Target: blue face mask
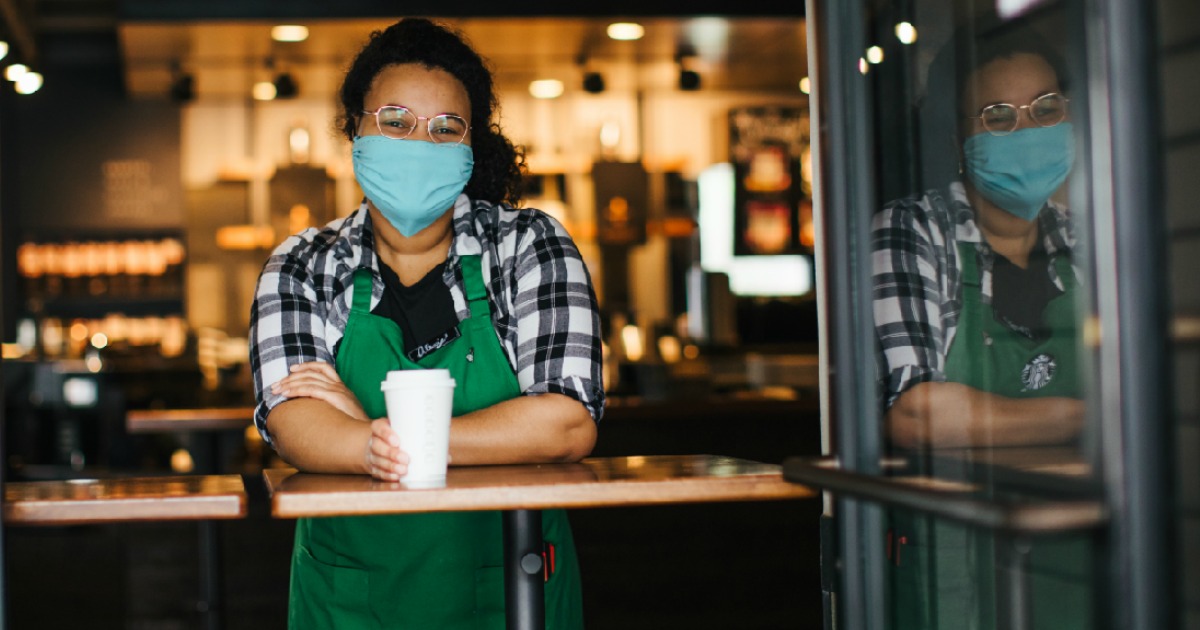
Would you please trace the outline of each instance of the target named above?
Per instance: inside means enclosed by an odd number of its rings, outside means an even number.
[[[969,137],[963,145],[966,172],[971,182],[983,197],[1010,213],[1027,221],[1033,220],[1050,197],[1064,182],[1073,165],[1075,150],[1071,123],[1064,122],[1054,126],[1025,128],[1004,136],[994,136],[986,132]]]
[[[376,135],[358,137],[353,142],[352,159],[355,176],[365,195],[394,227],[405,237],[411,237],[429,226],[451,208],[471,177],[473,166],[473,152],[470,146],[463,144],[444,144],[415,140],[399,140]]]

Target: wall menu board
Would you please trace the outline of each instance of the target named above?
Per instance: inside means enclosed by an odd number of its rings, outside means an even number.
[[[604,245],[637,245],[645,242],[648,198],[647,172],[639,162],[627,162],[596,161],[592,168],[597,218],[597,241]]]
[[[764,255],[811,254],[813,242],[810,184],[805,166],[808,162],[809,138],[809,116],[806,108],[794,106],[760,106],[733,109],[729,111],[730,151],[735,174],[734,205],[734,255]]]

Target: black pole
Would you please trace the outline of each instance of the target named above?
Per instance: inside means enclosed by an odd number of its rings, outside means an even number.
[[[1103,0],[1092,3],[1090,43],[1106,49],[1100,75],[1107,79],[1108,126],[1100,130],[1096,152],[1109,160],[1109,169],[1097,169],[1097,177],[1111,176],[1111,180],[1097,187],[1097,207],[1111,212],[1112,245],[1115,252],[1115,308],[1109,310],[1119,324],[1119,334],[1104,339],[1116,339],[1118,362],[1104,361],[1119,389],[1118,406],[1104,427],[1104,461],[1107,486],[1112,489],[1113,547],[1110,576],[1112,592],[1126,594],[1113,600],[1112,627],[1142,630],[1179,627],[1178,592],[1175,563],[1173,446],[1172,372],[1170,368],[1167,237],[1161,158],[1155,3],[1130,0]]]
[[[865,18],[862,3],[808,0],[806,13],[810,31],[810,71],[815,97],[809,100],[818,127],[813,134],[818,183],[814,204],[823,238],[818,238],[819,296],[824,321],[840,323],[821,330],[822,355],[828,356],[827,409],[823,413],[832,449],[844,469],[864,474],[877,474],[882,446],[874,380],[857,377],[856,370],[874,363],[874,336],[869,269],[869,222],[874,206],[870,84],[855,67],[865,47]],[[833,541],[823,536],[821,546],[836,548],[839,593],[824,593],[834,608],[826,611],[826,623],[844,628],[883,628],[888,608],[884,573],[877,568],[884,566],[883,512],[877,505],[839,497],[833,505]]]
[[[7,570],[5,548],[5,534],[3,522],[4,504],[4,489],[7,468],[6,413],[4,371],[0,364],[0,630],[7,628],[7,591],[6,584]],[[0,295],[8,295],[6,288],[2,286],[5,275],[3,240],[0,240]],[[0,340],[4,337],[4,309],[0,307]],[[7,95],[0,95],[0,119],[6,118],[3,113],[6,104],[2,101]],[[2,223],[5,207],[3,203],[4,196],[0,194],[0,224]],[[0,234],[5,234],[1,225],[0,225]],[[4,125],[0,124],[0,130]]]
[[[503,527],[505,566],[505,593],[507,630],[545,630],[545,621],[542,516],[539,510],[511,510],[503,512]]]

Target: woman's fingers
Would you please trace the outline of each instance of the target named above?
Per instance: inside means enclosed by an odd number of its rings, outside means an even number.
[[[315,361],[293,365],[289,370],[289,374],[272,385],[272,390],[277,393],[281,390],[298,383],[321,382],[332,384],[342,384],[341,378],[329,363]]]
[[[302,373],[320,373],[334,379],[340,380],[335,368],[331,364],[321,361],[312,361],[293,365],[289,369],[289,373],[293,374]]]
[[[386,419],[378,419],[371,423],[372,432],[367,445],[367,462],[372,476],[379,479],[393,481],[398,481],[402,475],[406,473],[409,457],[400,447],[399,440]]]
[[[319,368],[313,367],[289,375],[272,386],[272,393],[290,398],[308,397],[323,401],[355,419],[365,420],[369,419],[356,396],[335,374]],[[303,364],[311,367],[328,364]]]

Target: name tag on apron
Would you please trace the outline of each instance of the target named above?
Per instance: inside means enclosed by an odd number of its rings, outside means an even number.
[[[447,345],[460,337],[461,333],[457,325],[428,341],[418,345],[410,351],[406,353],[408,359],[415,362],[419,361],[433,352]]]

